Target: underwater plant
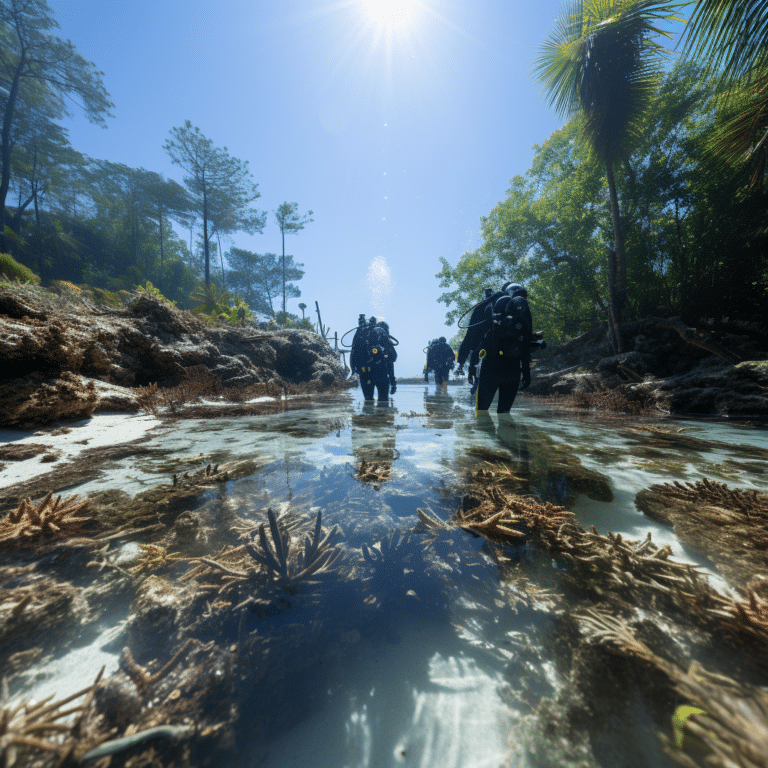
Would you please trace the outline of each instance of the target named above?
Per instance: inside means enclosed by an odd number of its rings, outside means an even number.
[[[391,473],[391,466],[383,463],[372,462],[368,462],[363,458],[353,477],[361,483],[371,485],[375,490],[379,490],[383,484],[390,479]]]
[[[39,504],[33,505],[29,499],[24,499],[19,506],[0,521],[0,547],[11,544],[22,545],[35,542],[42,538],[66,538],[79,533],[85,524],[92,522],[92,518],[78,516],[89,504],[89,499],[78,501],[78,495],[71,496],[63,501],[60,495],[53,501],[53,492],[49,491]]]
[[[11,702],[8,693],[7,681],[3,678],[0,690],[0,767],[5,768],[27,764],[34,754],[44,753],[55,755],[59,765],[74,764],[73,755],[77,741],[85,736],[85,719],[89,713],[94,694],[104,672],[103,666],[94,682],[85,688],[56,702],[51,702],[53,695],[38,702]],[[65,709],[61,709],[66,705],[86,695],[84,703]],[[76,715],[73,722],[68,724],[64,719]]]

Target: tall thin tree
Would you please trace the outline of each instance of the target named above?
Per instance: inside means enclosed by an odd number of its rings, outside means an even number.
[[[81,56],[70,41],[63,41],[53,33],[58,25],[46,0],[4,0],[0,4],[0,77],[8,86],[4,107],[0,151],[1,172],[0,177],[0,251],[5,249],[6,200],[10,183],[14,117],[19,101],[23,101],[28,92],[37,91],[35,99],[48,118],[55,119],[69,115],[66,99],[79,100],[87,118],[94,123],[104,126],[106,117],[111,117],[112,103],[102,81],[102,72]],[[45,97],[40,105],[39,90],[45,91]]]
[[[575,0],[569,4],[542,47],[535,69],[549,96],[549,102],[561,116],[578,115],[582,134],[596,155],[605,163],[614,239],[609,266],[609,316],[615,351],[624,351],[619,325],[627,297],[627,269],[623,228],[615,179],[616,166],[626,157],[639,134],[643,118],[652,102],[661,71],[663,47],[655,40],[660,36],[671,37],[671,33],[661,23],[680,20],[677,13],[684,3],[658,0]]]
[[[282,251],[283,291],[282,312],[286,313],[286,272],[285,239],[285,234],[296,234],[304,228],[305,224],[312,222],[313,211],[309,209],[308,213],[302,216],[298,213],[298,203],[292,203],[284,202],[274,211],[275,217],[281,232],[282,238]]]
[[[171,129],[171,138],[165,141],[164,147],[174,164],[178,165],[189,174],[183,178],[196,204],[195,210],[202,222],[202,234],[205,262],[205,284],[210,285],[210,242],[218,228],[212,225],[214,219],[222,220],[227,212],[229,231],[262,232],[266,222],[266,213],[256,211],[249,206],[260,197],[256,184],[252,182],[247,160],[242,161],[229,155],[226,147],[219,148],[187,119],[184,126]]]

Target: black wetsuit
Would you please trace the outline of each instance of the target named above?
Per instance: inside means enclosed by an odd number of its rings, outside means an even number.
[[[436,385],[440,386],[448,381],[450,372],[453,368],[455,360],[455,354],[452,348],[445,342],[438,342],[430,351],[431,360],[428,363],[428,369],[431,368],[434,372]]]
[[[530,380],[530,349],[532,333],[532,320],[527,301],[523,296],[510,297],[500,294],[500,299],[488,308],[486,330],[481,343],[471,351],[470,368],[482,360],[476,397],[476,411],[488,411],[497,389],[499,393],[497,413],[509,413],[516,396],[522,375],[526,387]]]
[[[394,365],[397,355],[393,345],[384,329],[378,327],[369,329],[366,339],[361,363],[359,367],[360,384],[365,400],[374,400],[374,390],[376,390],[379,401],[389,401],[390,386],[394,381]]]
[[[460,346],[457,360],[459,368],[462,368],[473,350],[478,350],[490,323],[491,308],[495,300],[505,295],[502,291],[498,291],[476,305],[471,315],[466,334]]]

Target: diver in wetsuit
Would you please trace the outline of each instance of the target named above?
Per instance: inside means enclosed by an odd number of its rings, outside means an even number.
[[[486,309],[492,297],[496,296],[500,297],[503,293],[503,290],[495,293],[494,289],[486,287],[484,290],[484,299],[474,307],[469,324],[467,328],[467,332],[460,346],[458,354],[458,374],[463,373],[463,368],[466,361],[474,349],[478,348],[481,342],[485,332],[484,322],[485,320]],[[472,379],[468,383],[473,384]]]
[[[472,348],[468,375],[473,378],[479,359],[482,363],[476,396],[476,413],[487,411],[497,391],[499,395],[497,413],[509,413],[519,388],[525,390],[530,384],[530,358],[532,335],[532,321],[525,288],[519,284],[507,283],[502,290],[484,301],[482,308],[484,322],[479,327],[484,332],[481,342]]]
[[[355,370],[359,373],[361,387],[365,400],[374,400],[374,390],[377,391],[379,402],[388,402],[390,391],[396,391],[396,384],[393,365],[396,355],[386,324],[378,325],[375,317],[371,317],[365,328],[359,327],[357,331],[361,334],[358,353],[354,359]],[[351,354],[350,364],[353,365]]]
[[[445,337],[440,337],[437,342],[431,349],[431,361],[428,362],[428,368],[431,368],[435,374],[435,382],[438,387],[442,387],[447,385],[450,371],[453,369],[455,361],[455,354],[453,350],[447,342]]]
[[[360,314],[358,320],[358,326],[354,335],[350,350],[350,370],[353,375],[359,374],[361,367],[367,359],[365,351],[366,343],[369,327],[364,314]]]
[[[426,361],[424,367],[424,379],[427,383],[429,380],[429,372],[432,368],[431,364],[433,351],[432,351],[434,347],[437,342],[437,339],[432,339],[424,350],[426,354]]]
[[[382,343],[387,349],[385,356],[387,363],[387,370],[390,394],[396,393],[396,380],[394,370],[394,363],[397,359],[397,353],[392,342],[389,332],[389,324],[383,321],[379,321],[376,326],[384,331],[384,337]]]

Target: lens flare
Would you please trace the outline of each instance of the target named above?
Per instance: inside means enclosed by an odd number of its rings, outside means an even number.
[[[376,24],[390,28],[402,26],[407,23],[412,13],[414,3],[413,0],[365,0],[365,5],[369,15]]]
[[[386,259],[382,256],[376,256],[368,267],[367,280],[371,293],[371,300],[374,311],[377,316],[384,314],[384,307],[387,296],[391,293],[393,285],[390,270],[387,264]]]

